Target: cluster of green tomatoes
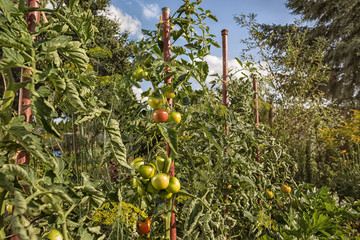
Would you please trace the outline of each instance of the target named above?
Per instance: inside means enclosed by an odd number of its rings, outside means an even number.
[[[135,158],[130,164],[136,169],[137,175],[133,179],[133,184],[140,196],[146,196],[146,194],[155,194],[159,197],[163,199],[168,199],[172,197],[172,195],[178,193],[181,187],[179,179],[175,177],[170,177],[167,173],[169,168],[171,164],[171,158],[166,159],[159,156],[155,156],[157,157],[149,163],[145,164],[144,158]]]

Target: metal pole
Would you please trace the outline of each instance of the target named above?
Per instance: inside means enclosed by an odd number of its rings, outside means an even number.
[[[170,31],[171,27],[170,18],[170,8],[166,7],[162,8],[162,13],[163,41],[163,54],[166,62],[170,62],[171,56],[171,44]],[[176,231],[176,217],[174,212],[171,213],[170,228],[170,239],[172,240],[176,240],[177,236]],[[173,161],[170,167],[169,174],[170,178],[175,176],[175,172],[174,161]],[[171,155],[171,149],[169,144],[167,142],[166,147],[166,149],[168,157],[172,156]],[[172,82],[172,77],[169,77],[165,79],[165,84],[171,84]],[[171,98],[167,100],[170,107],[171,109],[173,106],[173,99]],[[165,72],[166,75],[170,71],[169,67],[166,67]],[[173,203],[175,209],[175,198]]]
[[[228,31],[227,29],[223,29],[221,32],[222,36],[222,40],[223,52],[222,50],[223,58],[223,87],[222,91],[223,99],[223,105],[227,107],[228,107],[229,103],[228,88],[228,47],[227,43]],[[228,135],[229,131],[229,127],[226,123],[225,128],[226,135]]]
[[[253,76],[253,82],[254,98],[253,96],[254,102],[254,118],[255,124],[258,129],[259,126],[259,119],[258,102],[258,93],[257,80],[257,76],[255,73]],[[259,146],[256,151],[257,158],[256,156],[257,163],[258,162],[260,162],[260,151]]]

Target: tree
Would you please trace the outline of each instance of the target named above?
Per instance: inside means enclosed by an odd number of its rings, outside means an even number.
[[[115,21],[108,18],[103,14],[107,12],[107,8],[111,2],[108,0],[91,0],[82,3],[84,8],[89,8],[94,16],[94,21],[93,23],[98,29],[94,36],[94,41],[87,46],[91,49],[88,53],[90,56],[90,64],[93,65],[96,71],[99,76],[106,76],[116,74],[124,75],[129,71],[131,63],[129,60],[133,56],[131,46],[133,45],[128,41],[129,34],[125,32],[121,32],[121,25]]]
[[[330,79],[325,89],[328,97],[343,105],[349,105],[353,107],[359,107],[360,94],[358,87],[360,80],[359,64],[360,56],[359,57],[360,24],[359,20],[360,14],[360,0],[347,0],[343,1],[329,0],[319,1],[313,0],[309,1],[303,0],[288,0],[286,6],[291,9],[293,14],[300,14],[303,20],[310,24],[297,29],[297,31],[307,31],[307,44],[312,47],[318,37],[323,37],[330,43],[326,50],[324,60],[331,69]],[[284,49],[287,33],[293,34],[293,24],[289,25],[275,25],[261,24],[260,28],[263,33],[263,40],[268,46],[272,48],[274,54],[279,55]]]

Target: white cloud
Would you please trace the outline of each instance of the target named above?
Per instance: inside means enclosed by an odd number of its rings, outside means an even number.
[[[159,17],[161,14],[160,8],[158,4],[141,4],[143,12],[143,14],[146,19],[159,18]]]
[[[142,98],[141,95],[143,92],[144,91],[140,88],[138,88],[134,86],[133,85],[132,89],[137,99],[138,100],[140,101],[141,99],[141,102],[146,102],[148,98],[149,97],[146,97]]]
[[[105,16],[110,19],[114,21],[119,23],[121,28],[121,32],[129,32],[131,36],[132,35],[136,36],[137,38],[141,39],[143,36],[141,32],[141,22],[135,17],[133,17],[127,14],[125,14],[118,8],[113,5],[111,5],[105,9],[107,10],[99,12],[99,15]]]
[[[223,73],[223,67],[222,69],[223,63],[222,58],[220,57],[215,56],[211,55],[207,55],[204,59],[208,64],[209,68],[209,75],[215,74],[219,74],[221,77]],[[242,69],[236,59],[230,59],[232,60],[228,60],[228,69],[230,69],[230,68],[236,71],[240,69]],[[216,77],[209,76],[206,80],[207,83],[215,79]],[[237,72],[235,75],[236,77],[240,77],[241,76],[241,72]]]
[[[45,8],[50,9],[54,9],[54,7],[51,2],[52,1],[48,1],[45,6]]]
[[[219,57],[211,55],[207,55],[204,59],[208,64],[210,70],[209,71],[209,75],[216,74],[216,73],[222,76],[223,72],[222,68],[223,64],[222,57]],[[235,77],[239,78],[243,76],[242,73],[249,74],[249,71],[245,70],[241,70],[242,68],[236,59],[232,59],[228,60],[228,69],[233,69],[232,73],[236,72]],[[259,64],[255,64],[255,66],[259,71],[260,75],[264,75],[268,74],[268,72],[262,68],[261,68]],[[207,83],[215,79],[215,77],[209,76],[206,80]],[[263,62],[264,63],[261,63],[263,66],[267,64]]]

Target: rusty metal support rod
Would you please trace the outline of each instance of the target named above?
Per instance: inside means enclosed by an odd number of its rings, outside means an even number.
[[[169,63],[171,58],[171,40],[170,31],[171,27],[170,18],[170,8],[166,7],[162,8],[162,17],[163,39],[163,55],[166,62]],[[176,229],[176,219],[175,212],[171,212],[170,229],[170,239],[172,240],[176,240],[177,236]],[[174,159],[170,167],[169,174],[170,177],[174,177],[175,175]],[[172,156],[171,155],[171,149],[169,143],[166,144],[166,149],[168,157]],[[172,78],[171,76],[165,79],[165,84],[171,84],[172,82]],[[172,99],[167,99],[169,105],[172,110],[173,104],[173,99],[171,98]],[[167,66],[165,70],[165,75],[167,75],[169,71],[170,70],[168,66]],[[174,198],[173,206],[175,209],[175,200]]]
[[[253,82],[254,98],[253,96],[254,102],[254,121],[257,128],[259,128],[259,118],[258,101],[258,91],[257,80],[257,76],[255,73],[253,76]],[[256,158],[257,162],[260,162],[260,151],[259,146],[256,151]]]
[[[222,48],[223,62],[223,86],[222,90],[223,100],[223,105],[227,107],[228,108],[229,103],[228,86],[229,82],[228,81],[228,47],[227,43],[228,35],[228,31],[227,29],[223,29],[221,32],[222,36],[222,44],[223,50]],[[226,123],[225,128],[225,132],[227,136],[229,133],[229,127]]]

